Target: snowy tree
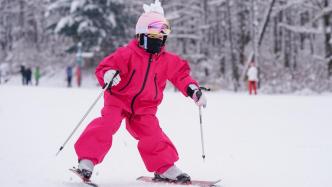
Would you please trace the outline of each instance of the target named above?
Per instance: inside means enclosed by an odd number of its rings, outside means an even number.
[[[330,77],[332,76],[332,16],[332,7],[332,3],[328,1],[330,0],[324,0],[322,4],[323,4],[323,8],[325,9],[325,13],[323,17],[323,30],[325,37],[324,41],[325,49],[325,58],[327,58],[328,74],[329,78]]]
[[[102,0],[98,1],[86,0],[58,0],[49,5],[49,15],[54,14],[53,16],[58,18],[49,27],[56,33],[69,37],[73,39],[73,45],[67,49],[70,52],[76,51],[76,47],[77,43],[81,42],[83,46],[83,50],[93,52],[101,52],[102,56],[108,53],[124,43],[128,34],[127,29],[128,25],[132,25],[132,23],[128,13],[125,9],[124,4],[118,1],[110,0]]]
[[[330,0],[183,0],[173,1],[161,0],[167,18],[170,22],[172,32],[168,38],[167,49],[178,54],[189,61],[191,66],[193,75],[200,83],[216,89],[222,88],[238,91],[246,89],[246,72],[249,62],[253,60],[257,62],[260,74],[260,85],[263,92],[290,92],[308,88],[320,92],[332,89],[332,24],[332,5]],[[134,1],[112,0],[102,0],[98,1],[88,0],[0,0],[0,63],[9,63],[15,66],[19,64],[52,64],[52,66],[61,66],[72,61],[74,55],[66,52],[76,52],[78,43],[83,42],[83,52],[93,52],[95,58],[91,59],[90,68],[94,67],[98,61],[116,48],[125,44],[134,37],[135,24],[138,18],[143,12],[143,4],[150,4],[154,0],[138,0]]]
[[[10,72],[14,73],[18,73],[18,67],[21,63],[31,67],[41,64],[45,64],[57,62],[61,59],[66,60],[66,55],[58,50],[54,46],[61,48],[67,44],[67,42],[61,38],[51,36],[46,30],[46,21],[44,15],[46,9],[45,8],[48,3],[48,0],[36,0],[32,1],[16,0],[0,0],[0,56],[1,60],[0,63],[8,63],[10,68]],[[52,54],[52,58],[50,58],[50,54]]]

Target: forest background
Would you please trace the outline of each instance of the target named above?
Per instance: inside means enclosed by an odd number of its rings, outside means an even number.
[[[202,85],[206,85],[216,90],[223,89],[235,91],[242,91],[246,89],[246,72],[249,62],[255,61],[259,69],[259,80],[260,92],[271,93],[292,93],[305,90],[317,93],[332,92],[332,1],[326,0],[161,0],[166,16],[170,21],[172,32],[167,41],[167,49],[178,54],[189,61],[194,76]],[[11,0],[0,0],[0,66],[8,79],[19,74],[19,66],[23,65],[33,67],[40,66],[44,77],[54,77],[59,71],[63,72],[66,66],[80,62],[87,76],[93,76],[94,69],[100,60],[120,46],[124,45],[134,37],[134,30],[137,19],[143,11],[143,3],[150,4],[153,0]]]

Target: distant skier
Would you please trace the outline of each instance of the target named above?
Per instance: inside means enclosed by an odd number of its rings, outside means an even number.
[[[172,181],[182,183],[188,183],[191,179],[189,175],[181,171],[178,167],[174,165],[179,158],[178,152],[171,141],[159,126],[159,122],[156,116],[157,108],[163,98],[163,92],[166,86],[167,79],[171,81],[184,96],[190,96],[198,106],[206,107],[207,101],[198,84],[190,75],[190,68],[187,62],[175,54],[166,51],[165,44],[167,37],[170,32],[170,26],[163,13],[163,9],[158,0],[150,6],[143,5],[145,12],[140,16],[136,25],[136,38],[131,41],[128,45],[120,48],[105,58],[96,68],[96,76],[101,86],[110,84],[113,79],[111,90],[104,92],[104,106],[101,112],[101,117],[95,119],[88,125],[75,144],[75,148],[79,161],[78,172],[86,179],[90,179],[95,165],[101,163],[112,145],[112,137],[119,128],[122,120],[126,119],[126,128],[133,137],[138,140],[138,149],[141,156],[148,171],[155,173],[155,178],[162,180]]]
[[[35,85],[38,86],[39,84],[39,80],[41,76],[40,69],[40,68],[38,65],[35,69],[34,74],[35,81]]]
[[[21,65],[20,68],[20,72],[22,79],[22,85],[25,85],[27,81],[26,80],[26,69],[24,65]]]
[[[253,91],[256,96],[257,94],[257,89],[258,75],[258,71],[256,67],[255,62],[251,62],[250,65],[250,66],[247,73],[248,79],[248,86],[249,94],[251,95]]]
[[[80,87],[82,82],[82,78],[81,67],[79,66],[77,66],[75,72],[76,80],[77,82],[77,86]]]
[[[72,85],[72,80],[73,72],[72,67],[70,64],[68,67],[67,65],[66,71],[66,75],[67,87],[71,87]]]
[[[25,74],[26,78],[25,77],[26,83],[26,85],[31,85],[32,84],[31,80],[32,82],[32,71],[30,67],[29,66],[26,70]]]

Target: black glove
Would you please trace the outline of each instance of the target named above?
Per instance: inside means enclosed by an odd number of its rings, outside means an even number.
[[[201,90],[200,88],[193,84],[190,84],[187,88],[187,92],[188,96],[190,96],[195,102],[197,106],[203,106],[205,108],[207,104],[207,100],[206,100],[205,96]]]

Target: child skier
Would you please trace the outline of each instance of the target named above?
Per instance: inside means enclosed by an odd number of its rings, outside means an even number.
[[[251,62],[250,64],[250,68],[249,68],[247,73],[248,79],[248,86],[249,94],[251,95],[253,91],[256,96],[257,94],[257,90],[258,74],[257,76],[258,72],[258,71],[256,67],[255,62]]]
[[[176,167],[174,163],[179,159],[177,151],[174,145],[160,127],[156,114],[158,105],[161,103],[167,80],[171,81],[182,93],[185,96],[190,96],[195,102],[199,106],[205,107],[207,103],[205,96],[201,91],[198,84],[190,75],[190,68],[187,62],[176,55],[166,51],[164,46],[168,35],[170,32],[170,27],[168,21],[164,18],[163,9],[158,0],[150,6],[144,5],[143,7],[145,11],[139,18],[136,25],[136,38],[131,41],[127,46],[119,48],[115,52],[104,59],[97,67],[95,72],[98,80],[101,86],[105,85],[112,84],[110,90],[104,92],[104,106],[101,112],[101,117],[95,119],[88,125],[75,144],[75,148],[79,162],[78,171],[84,179],[89,180],[92,174],[94,166],[102,162],[104,157],[112,146],[112,136],[119,128],[122,120],[126,119],[126,128],[133,137],[138,140],[138,149],[141,156],[148,171],[155,173],[155,177],[159,179],[182,183],[186,183],[190,181],[190,176]]]

